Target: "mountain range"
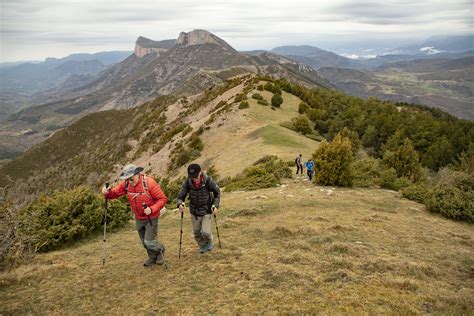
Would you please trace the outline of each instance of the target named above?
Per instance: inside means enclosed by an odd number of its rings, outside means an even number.
[[[403,102],[420,103],[443,109],[457,116],[470,119],[474,117],[472,106],[472,56],[474,51],[461,52],[462,48],[471,48],[465,38],[458,38],[454,50],[435,54],[418,49],[416,55],[385,55],[366,60],[356,60],[311,46],[282,46],[269,51],[261,50],[245,52],[238,52],[225,41],[211,33],[203,30],[195,30],[188,33],[183,32],[175,39],[156,41],[143,37],[138,38],[133,52],[106,52],[94,54],[74,54],[62,59],[48,59],[42,63],[30,63],[0,68],[2,84],[0,91],[0,147],[3,157],[11,157],[44,140],[55,131],[68,125],[86,114],[109,109],[127,109],[162,95],[171,94],[189,96],[224,82],[233,76],[248,73],[256,73],[282,78],[309,86],[319,86],[339,89],[351,95],[367,98],[371,96]],[[433,44],[441,50],[443,41],[440,39],[418,45]]]
[[[296,82],[308,85],[317,85],[325,87],[333,87],[330,82],[323,78],[312,68],[284,57],[268,52],[256,56],[252,56],[238,52],[227,43],[213,34],[203,30],[195,30],[188,33],[182,32],[176,41],[152,41],[141,37],[137,40],[134,53],[121,62],[109,67],[74,89],[59,90],[54,94],[49,94],[44,103],[19,111],[9,117],[0,131],[0,145],[5,152],[20,145],[24,149],[45,139],[54,131],[67,125],[88,113],[109,109],[123,109],[130,108],[162,95],[173,93],[180,95],[192,95],[218,84],[235,75],[246,73],[260,73],[276,77],[284,77]]]

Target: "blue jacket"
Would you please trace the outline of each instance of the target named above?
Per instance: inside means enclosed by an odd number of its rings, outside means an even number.
[[[309,161],[305,163],[307,170],[312,171],[314,168],[314,162],[310,161]]]

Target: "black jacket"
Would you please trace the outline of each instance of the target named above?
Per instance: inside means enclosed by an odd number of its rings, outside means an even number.
[[[186,197],[189,192],[190,208],[190,213],[197,216],[202,216],[212,213],[211,209],[212,205],[219,207],[220,199],[220,190],[218,186],[211,177],[204,174],[204,179],[199,188],[197,190],[194,186],[191,179],[189,178],[184,182],[178,195],[177,202],[178,206],[185,201]],[[213,195],[213,201],[211,196],[211,192]]]

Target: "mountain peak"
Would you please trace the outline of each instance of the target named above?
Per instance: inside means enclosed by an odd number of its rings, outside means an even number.
[[[208,31],[200,29],[197,29],[187,33],[185,32],[181,32],[176,43],[185,47],[190,46],[196,45],[211,44],[215,44],[225,49],[230,49],[234,50],[229,44],[217,36]]]

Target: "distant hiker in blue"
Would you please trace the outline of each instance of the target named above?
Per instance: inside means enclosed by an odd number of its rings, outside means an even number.
[[[302,154],[298,154],[300,155],[295,158],[295,162],[297,169],[297,170],[296,174],[298,175],[301,170],[301,174],[303,174],[303,165],[301,160],[302,158]]]
[[[307,161],[305,165],[307,169],[307,174],[309,178],[310,182],[311,181],[314,173],[314,163],[312,159],[309,159],[311,160]]]

